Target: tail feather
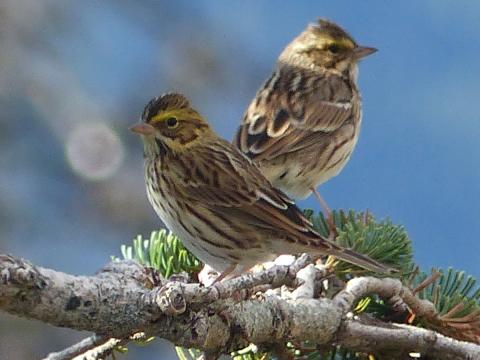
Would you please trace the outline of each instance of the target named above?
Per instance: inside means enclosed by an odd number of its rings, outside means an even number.
[[[337,250],[330,250],[329,254],[339,259],[358,266],[370,271],[385,274],[393,274],[399,271],[393,268],[374,260],[367,256],[353,251],[349,249],[344,248]]]

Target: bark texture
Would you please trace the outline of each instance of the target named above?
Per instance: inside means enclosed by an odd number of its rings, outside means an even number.
[[[352,350],[389,356],[393,359],[414,352],[426,354],[436,359],[480,359],[480,345],[454,340],[433,331],[405,325],[385,323],[365,317],[360,319],[350,316],[351,308],[360,297],[374,293],[399,306],[407,306],[418,314],[429,314],[436,311],[431,303],[419,299],[396,279],[354,278],[332,299],[314,297],[316,288],[329,273],[327,269],[312,266],[309,256],[302,256],[290,266],[275,266],[267,270],[247,275],[206,287],[193,283],[186,283],[186,276],[166,281],[153,271],[132,261],[112,262],[93,276],[75,276],[36,266],[25,260],[0,254],[0,309],[15,315],[35,319],[55,325],[94,332],[94,336],[57,353],[51,353],[47,359],[70,359],[83,353],[83,358],[102,358],[118,344],[125,344],[134,336],[156,336],[169,340],[176,345],[203,350],[208,358],[243,348],[253,343],[259,346],[310,341],[324,348],[333,345],[340,345]]]

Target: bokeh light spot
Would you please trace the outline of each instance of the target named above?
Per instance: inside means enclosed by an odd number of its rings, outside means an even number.
[[[67,138],[66,145],[66,154],[69,164],[76,173],[90,180],[100,180],[105,179],[113,175],[118,169],[124,157],[124,149],[120,140],[114,130],[102,123],[90,123],[86,124],[80,124],[75,127]]]

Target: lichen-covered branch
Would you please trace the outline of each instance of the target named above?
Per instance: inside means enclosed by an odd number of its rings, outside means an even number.
[[[120,338],[128,336],[138,329],[141,329],[162,315],[157,306],[149,303],[148,276],[144,268],[136,262],[130,261],[111,263],[94,276],[75,276],[35,266],[25,260],[19,259],[0,254],[0,309],[15,315],[40,320],[58,326],[90,331],[100,334],[108,334]]]
[[[345,315],[358,298],[372,292],[397,301],[399,296],[409,307],[415,307],[414,295],[402,290],[396,281],[389,279],[361,278],[348,283],[345,289],[333,299],[313,298],[315,285],[329,272],[310,265],[307,256],[289,266],[277,266],[261,272],[222,282],[207,288],[200,285],[178,281],[168,283],[163,279],[152,281],[151,271],[131,261],[113,262],[93,276],[74,276],[35,266],[27,261],[0,254],[0,309],[19,316],[37,319],[55,325],[93,332],[98,335],[68,351],[51,354],[51,359],[65,359],[100,344],[108,338],[127,339],[135,333],[142,332],[147,336],[159,336],[183,347],[194,347],[210,353],[226,353],[245,347],[251,342],[256,345],[307,341],[325,346],[336,344],[354,350],[371,353],[408,352],[418,351],[435,355],[436,359],[468,359],[480,358],[480,346],[451,339],[429,330],[377,322],[372,324],[362,320],[354,320]],[[266,285],[273,290],[285,284],[294,287],[293,291],[252,293],[258,288]],[[382,339],[394,335],[395,343]]]

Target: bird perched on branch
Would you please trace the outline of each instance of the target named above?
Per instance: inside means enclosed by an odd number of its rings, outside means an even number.
[[[202,116],[190,106],[189,102],[183,95],[171,93],[153,99],[147,104],[142,117],[143,122],[133,126],[131,130],[142,135],[145,155],[145,176],[148,198],[153,207],[166,226],[181,239],[185,246],[203,262],[225,275],[237,275],[260,263],[272,260],[281,254],[295,254],[305,252],[318,255],[332,255],[340,259],[376,272],[389,273],[392,269],[368,257],[343,248],[318,234],[304,215],[291,199],[271,184],[254,164],[231,144],[217,135]]]
[[[305,198],[314,192],[327,213],[331,212],[316,188],[339,173],[347,163],[358,140],[362,116],[360,92],[357,83],[358,68],[357,64],[359,60],[375,52],[376,48],[359,46],[347,32],[333,22],[320,19],[317,24],[311,25],[287,46],[280,55],[275,71],[259,90],[246,111],[241,125],[238,130],[234,143],[242,152],[255,161],[265,176],[275,186],[294,198]]]

